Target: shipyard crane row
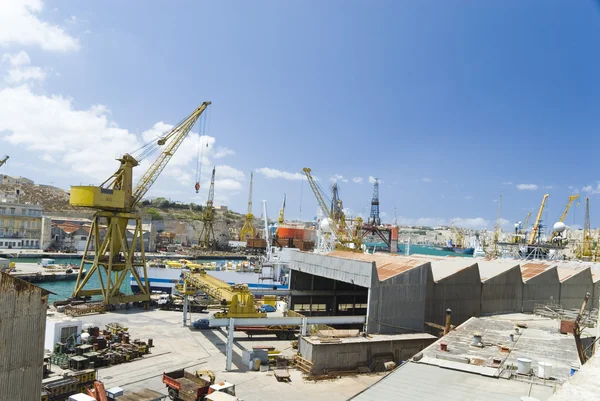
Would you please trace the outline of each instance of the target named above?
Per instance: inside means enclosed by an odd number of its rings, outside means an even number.
[[[247,214],[245,215],[245,219],[244,223],[240,232],[240,240],[243,241],[247,240],[249,238],[254,238],[256,235],[256,230],[254,222],[254,216],[252,212],[252,198],[253,176],[253,171],[250,174],[250,182],[249,193]]]
[[[574,201],[580,197],[580,195],[578,194],[576,195],[569,196],[569,199],[564,211],[559,220],[560,223],[564,223],[564,221],[569,210],[573,202]],[[551,236],[550,241],[551,242],[559,235],[558,231],[554,230]]]
[[[144,145],[140,150],[140,158],[148,156],[159,146],[166,146],[142,176],[134,188],[133,183],[133,168],[139,164],[138,160],[130,154],[121,156],[119,169],[100,186],[72,186],[70,194],[70,202],[72,206],[96,209],[93,219],[72,297],[102,295],[104,304],[112,304],[150,300],[150,294],[146,271],[146,261],[141,216],[135,211],[136,207],[164,169],[196,122],[212,102],[205,102],[155,142]],[[130,273],[140,288],[140,294],[125,295],[120,292],[121,286]],[[97,275],[101,288],[89,289],[84,288],[93,274]],[[86,275],[82,274],[88,264],[92,264]],[[140,258],[133,258],[139,247]],[[132,238],[128,239],[128,232],[132,232]]]
[[[529,245],[533,245],[541,234],[541,230],[542,226],[541,224],[543,211],[549,194],[545,194],[543,197],[535,222],[532,229],[528,243]]]

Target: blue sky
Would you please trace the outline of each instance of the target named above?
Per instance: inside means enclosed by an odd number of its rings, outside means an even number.
[[[368,176],[381,178],[381,209],[389,223],[396,205],[400,223],[444,224],[455,218],[458,225],[493,227],[499,194],[503,194],[503,214],[507,227],[538,207],[544,193],[550,193],[545,219],[555,220],[572,192],[591,195],[592,225],[599,191],[596,157],[600,119],[600,9],[594,1],[355,1],[310,1],[206,2],[112,1],[98,2],[25,0],[0,4],[0,75],[0,153],[11,154],[11,162],[0,171],[63,187],[99,182],[118,166],[112,159],[179,121],[205,99],[212,101],[209,128],[203,141],[211,146],[203,170],[203,188],[212,164],[219,165],[216,200],[244,212],[250,171],[255,169],[254,214],[259,214],[260,199],[267,199],[271,217],[275,217],[285,191],[289,218],[299,217],[302,190],[302,218],[312,218],[317,210],[313,195],[297,174],[308,165],[324,187],[337,175],[341,194],[350,214],[368,213],[372,189]],[[207,193],[193,191],[197,136],[192,136],[149,194],[203,204]],[[582,206],[567,218],[567,224],[583,224]]]

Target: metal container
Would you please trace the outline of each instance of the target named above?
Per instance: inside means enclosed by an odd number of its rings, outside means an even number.
[[[530,359],[526,358],[518,358],[517,361],[517,373],[525,375],[529,374],[531,370],[531,365],[532,361]]]

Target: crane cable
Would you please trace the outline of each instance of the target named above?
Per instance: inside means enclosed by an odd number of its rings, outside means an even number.
[[[209,118],[204,116],[201,116],[199,135],[198,140],[198,149],[196,167],[196,178],[195,189],[196,193],[199,193],[200,187],[203,159],[204,148],[209,148],[207,139],[205,146],[202,146],[202,138],[205,137],[208,130]],[[210,109],[209,114],[210,116]]]

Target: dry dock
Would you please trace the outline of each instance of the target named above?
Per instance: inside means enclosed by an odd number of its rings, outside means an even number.
[[[32,283],[45,282],[52,281],[73,280],[77,279],[78,269],[72,269],[71,274],[63,270],[59,270],[47,269],[36,263],[16,263],[15,267],[16,271],[10,273],[11,275]]]
[[[235,384],[238,396],[245,401],[260,401],[284,399],[288,401],[310,400],[317,401],[339,401],[346,400],[381,378],[381,374],[373,374],[342,378],[334,381],[312,382],[303,380],[300,371],[290,369],[291,383],[277,382],[272,371],[266,372],[250,371],[242,365],[241,357],[243,349],[249,349],[257,345],[273,345],[285,355],[293,355],[294,351],[289,340],[277,340],[275,336],[255,336],[250,341],[244,333],[236,333],[233,358],[234,370],[230,372],[225,372],[226,332],[222,330],[195,330],[182,326],[182,313],[154,310],[146,312],[137,309],[104,314],[79,317],[83,322],[103,326],[107,323],[117,322],[129,328],[132,337],[144,340],[152,337],[154,344],[151,353],[142,359],[119,365],[99,369],[98,373],[107,388],[118,386],[128,391],[135,391],[148,388],[167,394],[162,378],[162,373],[176,369],[185,368],[190,370],[209,369],[214,372],[218,380],[226,380]],[[193,314],[193,320],[206,316],[206,314]]]

